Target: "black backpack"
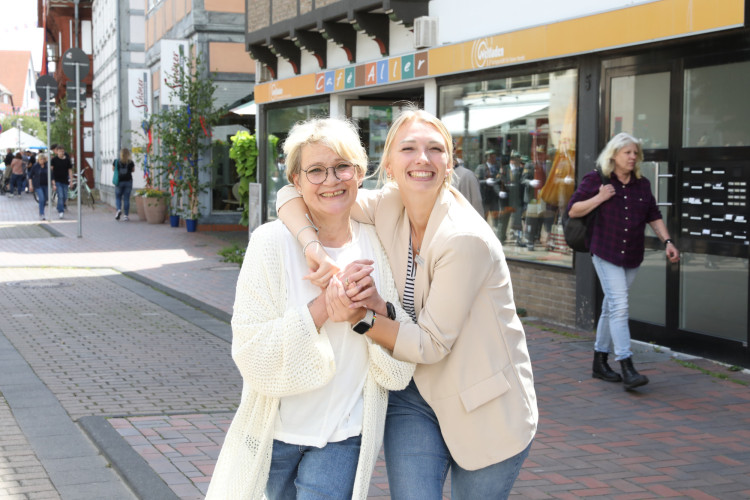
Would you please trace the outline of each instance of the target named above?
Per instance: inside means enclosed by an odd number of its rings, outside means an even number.
[[[588,242],[590,241],[591,231],[595,223],[599,207],[593,210],[585,216],[578,218],[569,218],[567,206],[563,213],[562,219],[563,231],[566,243],[570,248],[577,252],[589,252]],[[610,184],[610,179],[604,175],[598,166],[596,170],[599,174],[603,185]]]

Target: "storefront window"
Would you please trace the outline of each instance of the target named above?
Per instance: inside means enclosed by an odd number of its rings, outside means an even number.
[[[669,102],[670,76],[668,72],[651,74],[633,75],[612,78],[611,82],[610,137],[622,132],[630,133],[641,140],[645,149],[662,149],[668,147],[669,127]]]
[[[282,147],[289,131],[295,123],[314,117],[327,117],[329,113],[329,104],[326,102],[306,105],[297,105],[286,108],[269,109],[266,113],[266,129],[268,136],[266,147],[266,197],[268,220],[276,219],[277,215],[275,204],[277,190],[288,183],[287,179],[286,166],[284,162]]]
[[[679,328],[693,332],[704,333],[731,340],[745,342],[747,338],[748,273],[747,258],[740,258],[710,254],[701,254],[685,252],[681,255],[680,270],[680,307]]]
[[[509,258],[569,267],[572,263],[572,252],[566,245],[562,236],[561,215],[575,188],[577,93],[577,70],[569,70],[443,86],[440,90],[440,116],[456,141],[456,157],[479,178],[482,197],[484,216],[504,245],[505,254]]]
[[[685,147],[725,147],[750,146],[750,100],[747,95],[750,84],[750,61],[690,69],[685,71],[685,84],[683,142]]]

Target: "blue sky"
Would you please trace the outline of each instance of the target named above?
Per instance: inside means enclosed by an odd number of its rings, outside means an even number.
[[[0,11],[3,15],[0,25],[0,50],[30,50],[32,54],[34,68],[37,72],[41,70],[43,41],[43,29],[35,27],[37,23],[37,0],[0,0]]]

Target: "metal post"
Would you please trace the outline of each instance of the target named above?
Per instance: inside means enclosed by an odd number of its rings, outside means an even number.
[[[76,74],[76,88],[77,88],[75,101],[76,107],[76,165],[78,189],[77,203],[78,215],[78,232],[77,237],[82,238],[82,223],[81,200],[83,192],[81,184],[83,180],[81,177],[81,141],[80,118],[80,65],[75,62]]]
[[[50,103],[50,99],[51,87],[46,86],[45,99],[46,103],[47,115],[46,128],[47,126],[47,160],[48,194],[47,198],[48,208],[48,216],[51,217],[52,213],[51,170],[51,166],[52,154],[50,149],[51,131],[50,120],[51,122]]]

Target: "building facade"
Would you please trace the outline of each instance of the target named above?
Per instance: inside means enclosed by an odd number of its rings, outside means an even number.
[[[189,53],[200,56],[213,76],[217,87],[214,97],[216,108],[234,103],[252,94],[255,80],[255,63],[244,49],[244,16],[245,6],[243,0],[144,0],[145,4],[145,37],[146,65],[149,82],[147,101],[151,109],[158,110],[165,106],[179,106],[166,83],[175,60]],[[234,203],[230,203],[232,189],[237,180],[237,173],[227,154],[230,143],[229,138],[244,127],[228,119],[212,130],[212,148],[199,161],[211,166],[202,181],[211,181],[213,188],[201,196],[202,214],[201,224],[237,224],[240,216]]]
[[[39,106],[39,98],[36,93],[35,86],[37,77],[30,51],[0,51],[0,66],[3,70],[0,76],[0,117],[8,116],[16,114],[26,114],[31,111],[38,112]]]
[[[133,149],[135,139],[140,137],[141,124],[149,110],[145,103],[136,103],[140,81],[148,81],[142,77],[147,72],[145,64],[145,6],[143,0],[93,0],[92,11],[94,50],[93,67],[94,125],[96,140],[94,161],[102,199],[114,205],[114,187],[112,183],[112,166],[121,148]],[[144,185],[143,175],[135,175],[133,187],[138,188]]]
[[[87,76],[81,79],[81,84],[85,87],[85,91],[81,96],[81,101],[84,107],[80,110],[81,136],[80,141],[81,151],[76,150],[77,142],[74,131],[72,143],[67,146],[74,156],[81,159],[81,172],[88,167],[94,171],[94,148],[92,83],[93,77],[92,67],[93,59],[92,18],[92,0],[39,0],[38,5],[40,25],[45,26],[45,43],[47,54],[49,73],[57,80],[58,87],[57,102],[66,97],[68,87],[75,87],[75,81],[65,76],[61,62],[63,55],[71,48],[80,48],[87,57],[90,69]],[[86,177],[92,187],[96,174],[92,177],[89,173]]]
[[[594,3],[539,0],[515,4],[485,0],[379,1],[247,0],[245,47],[260,64],[255,91],[263,183],[265,221],[275,217],[275,191],[286,182],[279,145],[294,121],[316,115],[349,116],[358,122],[374,168],[378,164],[386,132],[404,100],[415,102],[442,118],[454,137],[459,158],[479,175],[490,169],[505,170],[508,196],[499,200],[495,183],[484,190],[485,216],[502,241],[512,274],[517,305],[536,318],[593,330],[602,298],[589,255],[571,252],[560,239],[560,215],[578,180],[593,168],[597,155],[612,135],[625,130],[642,139],[645,148],[644,175],[649,178],[667,226],[684,256],[679,264],[667,264],[661,242],[648,230],[645,260],[631,291],[631,330],[636,338],[745,365],[750,365],[748,295],[750,285],[747,188],[750,181],[750,102],[745,95],[750,82],[750,36],[747,0],[602,0]]]

